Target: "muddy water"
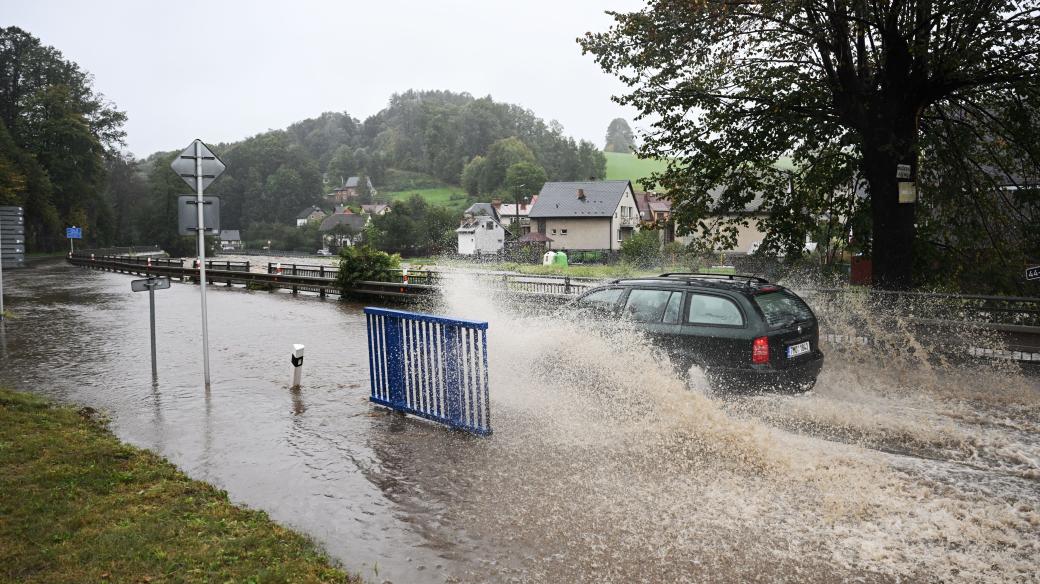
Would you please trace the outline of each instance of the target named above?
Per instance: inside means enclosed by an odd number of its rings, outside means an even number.
[[[129,293],[129,277],[50,264],[6,275],[7,301],[18,317],[0,330],[1,383],[108,410],[121,438],[157,450],[192,475],[226,488],[234,500],[268,511],[275,519],[311,534],[348,567],[377,582],[518,582],[1035,581],[1040,545],[1040,390],[1035,379],[1006,366],[933,364],[896,353],[881,361],[833,352],[817,390],[805,396],[714,396],[695,380],[689,390],[662,357],[647,351],[638,336],[625,331],[592,331],[578,324],[511,311],[477,287],[457,287],[436,311],[489,320],[494,437],[484,440],[446,432],[428,424],[377,412],[368,405],[364,323],[358,305],[271,293],[213,289],[210,300],[213,385],[208,394],[201,386],[197,288],[178,284],[158,294],[160,371],[157,383],[150,378],[146,297]],[[303,391],[288,391],[288,350],[295,341],[307,344]]]

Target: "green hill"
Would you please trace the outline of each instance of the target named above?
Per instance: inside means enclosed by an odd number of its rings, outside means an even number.
[[[643,191],[642,179],[648,177],[652,172],[663,171],[667,164],[664,160],[656,159],[639,159],[633,154],[605,152],[607,164],[606,179],[611,180],[621,180],[626,179],[631,180],[635,189]]]

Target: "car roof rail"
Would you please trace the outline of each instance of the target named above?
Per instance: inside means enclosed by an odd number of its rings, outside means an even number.
[[[693,272],[670,272],[659,275],[662,277],[668,277],[685,276],[705,279],[740,280],[744,280],[749,284],[752,282],[763,284],[771,283],[766,279],[758,276],[747,274],[724,274]]]

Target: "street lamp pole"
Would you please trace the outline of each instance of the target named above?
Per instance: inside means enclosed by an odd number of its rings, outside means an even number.
[[[514,191],[515,199],[515,220],[514,225],[516,232],[515,236],[518,241],[521,236],[521,230],[519,209],[520,203],[520,190],[526,187],[525,183],[524,184],[517,185]]]

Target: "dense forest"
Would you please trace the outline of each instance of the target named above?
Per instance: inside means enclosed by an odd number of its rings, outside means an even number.
[[[525,108],[463,93],[411,90],[391,96],[387,107],[362,122],[344,112],[328,112],[280,130],[269,131],[232,143],[209,144],[227,166],[227,172],[206,191],[222,197],[222,228],[247,229],[250,225],[269,223],[291,224],[297,213],[350,176],[367,175],[380,191],[393,190],[398,177],[407,176],[412,189],[418,183],[464,186],[471,196],[518,196],[520,187],[536,192],[541,181],[605,177],[606,159],[593,144],[566,137],[559,122],[546,122]],[[175,196],[191,191],[167,166],[177,151],[159,152],[139,160],[122,152],[126,116],[92,87],[91,77],[57,51],[18,27],[0,28],[0,203],[26,206],[29,251],[52,251],[64,247],[63,227],[81,225],[87,245],[159,244],[173,253],[190,250],[190,242],[176,235]],[[183,137],[186,145],[194,136]]]

